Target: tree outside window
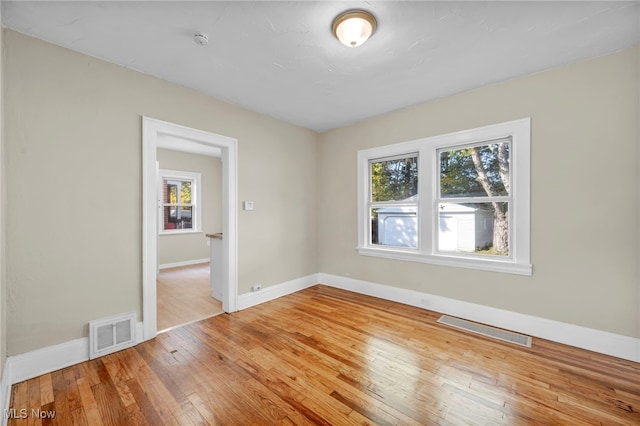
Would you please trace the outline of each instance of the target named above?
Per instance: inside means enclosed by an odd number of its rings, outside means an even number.
[[[442,226],[443,222],[452,221],[455,213],[446,214],[457,208],[458,213],[462,211],[458,206],[463,206],[474,210],[474,215],[459,213],[459,222],[465,220],[475,222],[469,226],[457,224],[456,229],[460,241],[475,241],[472,248],[474,253],[509,256],[509,228],[508,219],[510,182],[509,163],[510,139],[475,146],[453,149],[443,149],[439,151],[440,181],[439,213],[441,225],[439,238],[441,251],[444,234],[452,227]],[[468,235],[459,235],[465,231]],[[459,251],[466,251],[459,246]]]

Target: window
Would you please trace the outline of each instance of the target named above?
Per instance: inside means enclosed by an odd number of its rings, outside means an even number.
[[[418,211],[417,156],[413,155],[408,157],[394,158],[370,161],[371,193],[369,208],[369,212],[371,219],[371,243],[391,246],[417,248],[418,236],[417,209]]]
[[[359,254],[366,255],[528,275],[533,271],[529,261],[529,185],[530,119],[525,119],[409,142],[358,151],[359,229]]]
[[[506,138],[498,141],[484,142],[478,145],[445,148],[437,150],[439,165],[439,189],[436,203],[438,207],[438,251],[449,252],[464,252],[486,255],[509,256],[509,246],[508,214],[510,201],[510,176],[509,157],[511,138]]]
[[[195,232],[200,232],[200,188],[201,174],[197,173],[168,170],[160,170],[161,187],[160,218],[160,234]]]

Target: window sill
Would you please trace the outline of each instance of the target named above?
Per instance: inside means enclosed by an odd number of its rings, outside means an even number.
[[[163,231],[159,232],[159,236],[172,235],[193,234],[201,234],[202,232],[201,230],[185,229],[177,229],[175,230],[167,231]]]
[[[368,247],[358,247],[357,250],[360,255],[376,257],[397,260],[409,261],[446,266],[459,267],[471,269],[513,274],[531,276],[533,267],[531,264],[521,264],[510,260],[508,261],[492,258],[482,259],[452,255],[453,256],[426,254],[414,250],[392,249],[387,248],[383,249]]]

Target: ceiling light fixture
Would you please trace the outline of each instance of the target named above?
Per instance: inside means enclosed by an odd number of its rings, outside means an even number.
[[[375,17],[369,12],[362,10],[349,10],[335,17],[332,27],[332,32],[339,41],[345,45],[351,47],[356,47],[362,44],[375,32],[377,25]]]

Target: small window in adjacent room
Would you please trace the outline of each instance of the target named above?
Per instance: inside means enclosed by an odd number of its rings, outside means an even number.
[[[200,185],[201,177],[200,173],[187,172],[164,169],[160,171],[161,187],[160,220],[160,234],[176,233],[195,232],[200,232]]]
[[[358,252],[364,255],[527,275],[531,275],[532,269],[529,258],[529,241],[530,119],[523,119],[419,140],[358,151]]]

